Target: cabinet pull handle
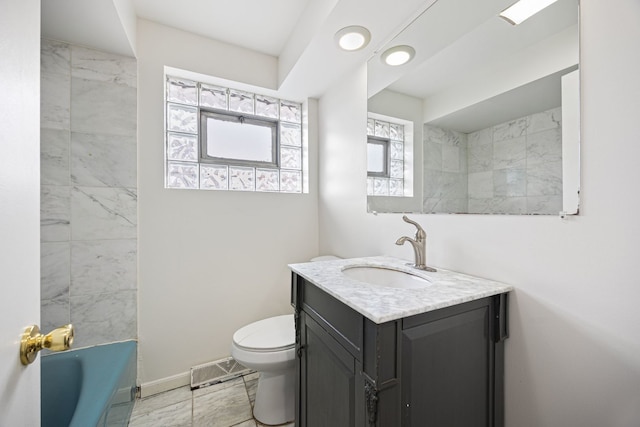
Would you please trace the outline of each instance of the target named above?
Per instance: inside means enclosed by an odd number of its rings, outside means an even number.
[[[304,350],[304,346],[303,345],[299,345],[297,348],[296,353],[298,358],[301,358],[302,356],[302,351]]]

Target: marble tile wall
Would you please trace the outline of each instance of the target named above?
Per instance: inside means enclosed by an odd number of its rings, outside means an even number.
[[[558,214],[562,209],[562,157],[561,134],[561,107],[520,118],[469,134],[465,134],[424,124],[424,136],[423,213],[488,213],[511,214]]]
[[[468,186],[467,135],[456,131],[447,130],[432,126],[424,125],[424,134],[423,212],[434,213],[466,213],[468,209]]]
[[[136,92],[137,66],[136,59],[44,39],[41,45],[41,328],[46,331],[71,321],[76,329],[75,348],[137,338],[137,203]]]
[[[561,108],[557,107],[543,112],[530,115],[475,132],[468,135],[468,167],[469,213],[538,214],[556,214],[562,210],[562,157],[561,134]]]

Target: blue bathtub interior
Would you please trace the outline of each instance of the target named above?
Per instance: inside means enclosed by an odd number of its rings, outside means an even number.
[[[136,341],[126,341],[65,352],[43,355],[41,363],[41,427],[106,427],[127,426],[135,400],[136,382]]]

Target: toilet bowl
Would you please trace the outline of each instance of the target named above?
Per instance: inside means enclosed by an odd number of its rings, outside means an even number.
[[[259,372],[259,376],[253,411],[254,417],[263,424],[272,425],[283,424],[294,420],[295,360],[295,327],[294,318],[292,314],[268,318],[249,324],[237,330],[233,336],[231,352],[233,358],[242,365]],[[334,260],[340,259],[331,255],[312,258],[311,262]]]
[[[256,370],[260,373],[254,404],[254,417],[263,424],[274,425],[294,421],[295,347],[295,328],[293,315],[282,315],[254,322],[239,329],[233,336],[231,354],[237,362],[248,368]]]

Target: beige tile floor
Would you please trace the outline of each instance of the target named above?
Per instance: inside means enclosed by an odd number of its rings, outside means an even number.
[[[263,425],[255,420],[252,415],[252,406],[255,398],[258,376],[257,372],[232,380],[191,391],[188,386],[156,395],[136,401],[128,427],[262,427]],[[293,423],[283,424],[283,427],[293,427]]]

